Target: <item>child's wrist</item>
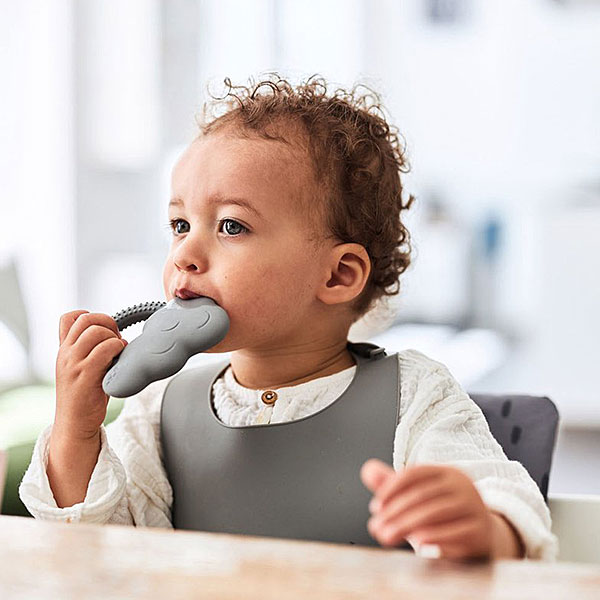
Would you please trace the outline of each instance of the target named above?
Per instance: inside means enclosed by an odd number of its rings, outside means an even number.
[[[56,455],[69,456],[76,456],[87,451],[99,449],[100,441],[100,430],[90,433],[80,433],[74,432],[64,427],[59,424],[55,423],[50,434],[49,447],[51,452]]]
[[[525,555],[525,547],[520,535],[511,523],[502,514],[495,511],[490,511],[492,518],[493,527],[492,538],[493,542],[492,553],[492,558],[498,559],[503,558],[523,558]]]
[[[53,438],[60,441],[65,444],[72,445],[90,445],[99,440],[100,432],[100,428],[94,429],[80,430],[77,428],[62,420],[55,419],[51,432],[51,439]]]
[[[101,447],[100,432],[84,438],[72,438],[67,435],[62,438],[59,427],[55,432],[54,427],[51,435],[47,460],[46,469],[49,484],[57,506],[61,508],[71,506],[84,501],[91,475],[97,462]]]

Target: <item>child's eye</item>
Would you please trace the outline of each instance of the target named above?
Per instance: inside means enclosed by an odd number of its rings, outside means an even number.
[[[227,218],[223,219],[219,222],[219,232],[224,231],[230,236],[236,236],[249,231],[245,226],[236,221],[232,219]]]
[[[182,231],[178,229],[177,225],[180,223],[186,223],[187,225],[187,222],[181,219],[177,218],[169,220],[169,225],[175,235],[178,235],[182,233],[186,233],[188,231]]]
[[[219,232],[225,231],[228,236],[237,236],[249,232],[248,228],[233,219],[226,218],[219,221]],[[175,236],[189,232],[189,223],[183,219],[175,218],[170,220],[167,226],[169,227]],[[181,230],[180,224],[184,224],[188,229]]]

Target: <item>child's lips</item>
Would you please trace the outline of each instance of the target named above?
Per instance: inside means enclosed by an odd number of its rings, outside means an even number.
[[[175,296],[179,297],[181,299],[188,299],[197,298],[201,297],[201,295],[194,292],[185,288],[180,288],[182,289],[176,289],[175,292]]]
[[[187,288],[177,288],[174,292],[174,296],[179,298],[183,300],[188,300],[190,299],[203,297],[212,300],[217,305],[221,306],[219,302],[214,298],[205,294],[200,294],[193,291]]]

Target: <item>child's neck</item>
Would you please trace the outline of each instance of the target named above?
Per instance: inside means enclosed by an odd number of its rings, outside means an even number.
[[[334,374],[350,367],[354,366],[355,362],[346,345],[348,341],[344,340],[324,346],[315,347],[311,344],[304,344],[300,347],[288,347],[262,352],[254,350],[240,350],[232,353],[231,363],[234,375],[239,384],[250,389],[274,389],[297,385],[318,378]]]

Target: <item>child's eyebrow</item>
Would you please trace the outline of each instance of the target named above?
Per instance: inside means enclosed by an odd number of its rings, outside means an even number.
[[[225,197],[217,194],[209,198],[209,202],[214,204],[231,205],[239,206],[248,210],[254,214],[259,218],[263,218],[258,210],[247,200],[243,198],[231,197]],[[175,197],[170,200],[169,205],[169,209],[173,206],[184,206],[184,202],[181,198]]]

